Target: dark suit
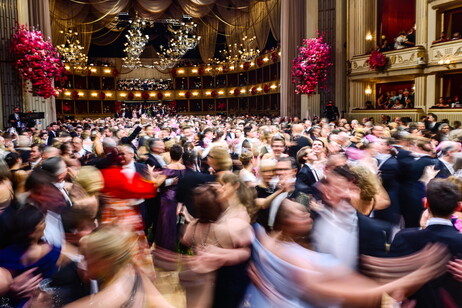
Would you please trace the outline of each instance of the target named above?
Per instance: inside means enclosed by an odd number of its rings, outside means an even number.
[[[438,132],[439,128],[439,127],[441,124],[442,123],[436,122],[432,128],[431,126],[431,121],[430,123],[427,119],[425,122],[425,128],[429,130],[430,130],[435,133]]]
[[[54,139],[58,137],[58,132],[56,132],[52,130],[48,132],[48,136],[47,145],[52,145]]]
[[[379,170],[381,174],[382,183],[384,188],[387,192],[389,196],[390,200],[390,206],[384,210],[376,211],[375,212],[374,216],[379,219],[387,221],[391,223],[398,223],[400,219],[400,210],[399,195],[400,185],[398,181],[399,173],[400,173],[398,160],[394,157],[390,157],[380,165]]]
[[[358,218],[359,252],[360,255],[366,255],[378,257],[384,257],[388,256],[388,247],[391,241],[392,228],[392,224],[381,220],[373,219],[362,214],[358,212],[357,213]]]
[[[423,249],[429,243],[441,243],[447,246],[452,255],[462,257],[462,235],[453,226],[435,224],[429,226],[425,229],[421,230],[413,229],[407,229],[403,230],[397,234],[391,246],[391,252],[393,256],[399,256],[408,255]],[[454,307],[462,307],[462,283],[456,281],[451,274],[447,273],[424,285],[424,286],[411,297],[417,300],[416,308],[424,308],[447,307],[441,296],[443,291],[449,295],[454,304]]]
[[[313,172],[314,172],[310,167],[305,164],[303,164],[296,176],[296,189],[302,192],[307,194],[311,194],[312,192],[311,186],[317,182],[317,180]]]
[[[306,146],[311,146],[311,143],[308,138],[305,137],[300,135],[301,136],[296,136],[294,139],[295,145],[289,147],[288,152],[289,156],[296,158],[297,152],[302,148]]]
[[[8,115],[8,122],[10,126],[10,127],[14,127],[17,131],[21,129],[18,122],[20,122],[16,119],[16,115],[15,113]],[[18,133],[20,133],[19,131]]]
[[[192,200],[191,196],[194,189],[199,186],[203,184],[216,181],[216,176],[199,172],[194,171],[188,168],[187,167],[184,177],[180,179],[177,186],[176,191],[175,197],[177,201],[183,203],[186,207],[189,213],[193,216],[195,216],[195,210],[193,207]]]
[[[452,175],[451,173],[446,166],[442,161],[438,159],[436,162],[435,166],[435,170],[439,170],[439,172],[436,176],[436,178],[441,178],[445,179],[451,176]]]
[[[162,167],[160,163],[158,161],[154,156],[153,154],[149,153],[148,156],[148,158],[145,163],[150,166],[154,166],[155,169],[162,169]]]
[[[408,180],[404,182],[402,189],[400,193],[401,197],[401,203],[400,201],[401,211],[407,228],[412,227],[419,227],[421,215],[424,209],[423,207],[422,200],[425,196],[425,185],[419,181],[420,177],[423,175],[425,167],[437,164],[435,159],[429,156],[423,156],[412,163]]]

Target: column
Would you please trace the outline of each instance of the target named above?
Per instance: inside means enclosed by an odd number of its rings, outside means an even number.
[[[312,38],[317,36],[318,24],[318,0],[306,0],[306,38]],[[313,118],[313,116],[320,116],[320,103],[321,103],[319,94],[313,94],[309,96],[307,95],[301,95],[301,118]]]
[[[425,76],[419,76],[415,78],[415,85],[414,104],[415,108],[421,108],[425,110],[426,106],[425,98],[427,89],[427,81]]]
[[[356,108],[365,108],[365,101],[371,100],[375,106],[375,103],[373,85],[362,81],[350,81],[349,87],[350,91],[349,100],[349,110],[345,110],[348,112]],[[367,87],[371,87],[372,93],[370,94],[364,94]]]
[[[426,96],[425,105],[426,107],[425,111],[427,111],[430,107],[434,106],[437,98],[437,93],[439,93],[436,88],[439,88],[439,84],[437,84],[437,79],[435,74],[431,74],[433,75],[427,75],[426,80]],[[417,88],[417,83],[416,86]]]
[[[428,34],[427,23],[429,26],[430,22],[428,14],[428,1],[424,0],[416,0],[416,45],[421,45],[427,48],[427,41],[428,43],[427,36]]]
[[[335,27],[336,35],[336,39],[334,55],[336,59],[335,64],[335,101],[340,113],[347,112],[346,99],[346,50],[345,46],[346,38],[346,0],[336,0],[336,21]]]
[[[280,112],[281,116],[300,116],[301,110],[300,101],[301,103],[301,97],[295,93],[295,88],[291,81],[291,76],[292,60],[297,56],[297,49],[305,35],[305,0],[285,0],[281,2],[281,47],[282,51],[281,62],[281,105]]]
[[[50,7],[49,0],[43,0],[39,1],[33,0],[28,0],[29,8],[29,24],[37,27],[43,34],[45,38],[51,37]],[[38,125],[44,127],[50,123],[56,121],[56,105],[55,98],[53,97],[46,99],[28,93],[24,95],[25,103],[24,105],[29,109],[24,111],[45,112],[45,119],[36,121]]]

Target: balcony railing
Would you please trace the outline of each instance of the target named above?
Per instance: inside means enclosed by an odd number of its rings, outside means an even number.
[[[457,40],[453,40],[441,43],[435,44],[430,47],[429,54],[429,65],[447,65],[449,66],[458,63],[462,63],[462,39]]]
[[[386,69],[387,72],[410,69],[422,69],[423,64],[425,64],[425,48],[422,46],[415,46],[417,47],[408,48],[386,52],[383,53],[388,59],[388,65]],[[354,56],[351,61],[351,71],[350,75],[373,74],[380,74],[374,71],[371,71],[367,62],[369,55],[361,55],[359,56]]]

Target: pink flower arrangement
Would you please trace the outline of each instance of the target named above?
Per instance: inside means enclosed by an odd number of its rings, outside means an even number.
[[[14,65],[21,75],[26,80],[30,80],[32,84],[32,91],[35,95],[47,98],[53,96],[57,96],[59,89],[55,88],[53,84],[53,79],[55,79],[63,84],[66,79],[65,70],[61,57],[50,41],[46,40],[41,32],[33,28],[29,28],[24,25],[19,25],[12,37],[10,49],[16,59]]]
[[[366,62],[368,64],[369,64],[370,69],[373,70],[378,71],[384,69],[387,64],[387,60],[386,56],[382,53],[378,51],[373,51],[370,55]]]
[[[304,38],[302,46],[299,47],[298,51],[298,55],[292,62],[292,81],[296,86],[295,92],[298,94],[306,94],[310,95],[316,93],[316,89],[319,84],[321,90],[327,87],[324,83],[327,77],[328,68],[333,65],[331,62],[331,48],[324,40],[322,35],[317,38],[305,39]]]

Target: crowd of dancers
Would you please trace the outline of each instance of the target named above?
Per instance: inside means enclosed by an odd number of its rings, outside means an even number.
[[[283,307],[462,307],[462,214],[462,130],[440,123],[432,113],[420,123],[399,117],[386,124],[374,124],[373,119],[355,120],[303,120],[295,118],[154,115],[56,122],[41,130],[31,127],[0,133],[0,307]],[[162,281],[158,271],[176,274],[184,302],[168,299],[155,287]]]

